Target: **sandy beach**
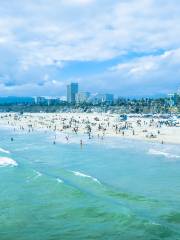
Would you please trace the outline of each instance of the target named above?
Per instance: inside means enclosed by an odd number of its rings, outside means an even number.
[[[169,120],[157,117],[147,117],[131,115],[125,120],[120,119],[118,115],[114,114],[100,113],[44,113],[24,114],[22,115],[14,113],[0,113],[0,126],[9,126],[14,128],[14,130],[30,131],[43,130],[50,130],[56,132],[62,132],[68,135],[69,134],[74,133],[87,134],[90,139],[94,137],[103,139],[107,136],[120,137],[138,140],[155,141],[165,144],[165,143],[180,144],[180,125],[177,120],[175,125]]]

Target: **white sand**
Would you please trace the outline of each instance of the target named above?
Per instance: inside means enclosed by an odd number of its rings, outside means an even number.
[[[168,121],[157,117],[151,118],[145,118],[134,116],[128,117],[128,120],[126,122],[120,121],[117,114],[85,113],[39,113],[19,115],[14,113],[0,113],[0,126],[10,126],[14,128],[14,130],[20,129],[23,131],[47,130],[51,130],[57,132],[63,132],[67,134],[74,132],[74,128],[80,133],[86,133],[91,130],[91,137],[92,136],[101,138],[108,136],[113,136],[134,139],[153,141],[167,143],[180,144],[180,124],[176,126],[168,126],[165,124],[160,125],[159,121]],[[90,130],[88,130],[88,126],[90,126]],[[123,129],[126,125],[127,128]]]

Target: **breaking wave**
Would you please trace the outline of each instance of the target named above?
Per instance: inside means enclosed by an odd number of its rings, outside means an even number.
[[[34,170],[35,175],[36,174],[35,178],[41,177],[42,175],[43,174],[38,171]]]
[[[4,167],[7,166],[18,166],[17,162],[14,160],[10,158],[6,157],[0,157],[0,166]]]
[[[59,179],[61,178],[56,178],[57,182],[59,183],[63,183],[63,180]]]
[[[2,148],[0,148],[0,152],[3,153],[10,154],[10,152],[9,151]]]
[[[170,159],[180,159],[180,156],[178,155],[177,155],[170,153],[161,151],[154,149],[149,149],[149,152],[148,153],[152,155],[158,155],[163,156]]]
[[[88,178],[94,181],[94,182],[98,182],[96,183],[101,184],[99,180],[98,179],[93,177],[89,175],[87,175],[83,173],[76,171],[72,171],[72,173],[76,176],[87,178]]]

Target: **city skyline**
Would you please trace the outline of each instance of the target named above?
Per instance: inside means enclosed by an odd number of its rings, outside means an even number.
[[[71,83],[67,85],[67,102],[70,103],[75,103],[76,101],[76,95],[77,95],[79,91],[79,87],[78,83]]]
[[[20,0],[6,1],[1,1],[0,12],[0,52],[1,56],[0,69],[0,96],[65,96],[66,86],[69,82],[78,82],[83,88],[91,92],[110,92],[117,96],[128,97],[163,96],[178,90],[180,83],[180,37],[179,33],[180,15],[180,2],[176,0],[167,1],[157,0],[129,0],[125,1],[113,0],[59,0],[48,1],[36,0],[31,0],[26,3]]]

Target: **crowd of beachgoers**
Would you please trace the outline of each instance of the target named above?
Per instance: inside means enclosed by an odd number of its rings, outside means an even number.
[[[162,144],[169,143],[180,144],[180,120],[177,116],[171,117],[156,116],[132,115],[123,115],[103,113],[34,113],[28,114],[6,113],[0,113],[0,126],[7,126],[12,127],[14,131],[18,130],[30,132],[39,130],[52,131],[56,134],[56,133],[61,132],[65,133],[65,137],[67,141],[68,141],[72,133],[76,134],[80,133],[81,135],[86,134],[89,139],[95,138],[99,138],[103,140],[105,137],[112,136],[135,139],[144,140],[156,141]],[[81,146],[84,142],[83,138],[80,142]],[[55,144],[55,140],[52,142]]]

